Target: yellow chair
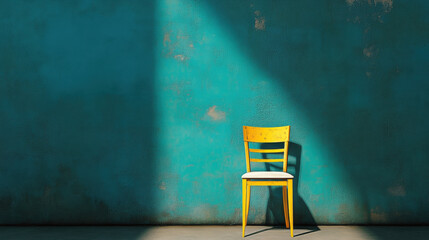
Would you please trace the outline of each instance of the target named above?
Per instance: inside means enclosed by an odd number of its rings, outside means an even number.
[[[286,228],[290,228],[291,237],[293,237],[293,176],[287,172],[288,150],[288,145],[290,133],[290,126],[266,128],[243,126],[243,130],[247,173],[242,175],[242,212],[243,216],[242,223],[242,236],[245,237],[245,227],[247,223],[247,219],[249,210],[250,196],[250,186],[283,186],[283,202],[285,218]],[[283,171],[251,171],[250,162],[283,162]],[[284,142],[284,148],[278,149],[253,149],[249,148],[249,142],[264,143],[273,143]],[[250,153],[284,153],[282,159],[258,159],[250,158]]]

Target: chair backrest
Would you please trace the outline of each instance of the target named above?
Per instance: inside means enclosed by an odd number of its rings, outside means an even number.
[[[246,160],[246,168],[247,172],[251,172],[250,162],[283,162],[283,172],[287,172],[288,149],[288,145],[290,133],[290,126],[277,127],[267,128],[259,127],[243,126],[243,133],[245,150]],[[253,149],[249,148],[249,142],[262,143],[273,143],[284,142],[284,148],[276,149]],[[250,158],[250,153],[284,153],[282,159],[258,159]]]

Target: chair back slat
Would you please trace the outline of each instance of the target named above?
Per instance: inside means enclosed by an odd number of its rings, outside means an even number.
[[[243,135],[245,148],[246,160],[246,168],[247,172],[251,172],[250,162],[283,162],[283,172],[287,172],[288,149],[288,145],[290,133],[290,126],[276,127],[269,128],[259,127],[243,126]],[[259,149],[249,148],[249,142],[262,143],[284,143],[284,148],[278,149]],[[260,159],[250,158],[250,152],[255,153],[284,153],[282,159]]]
[[[284,149],[249,149],[250,152],[261,153],[280,153],[284,152]]]
[[[259,127],[243,126],[243,129],[244,141],[252,142],[265,143],[282,142],[289,141],[289,136],[290,126],[279,127],[265,128]]]
[[[283,159],[256,159],[250,158],[250,162],[282,162],[285,160]]]

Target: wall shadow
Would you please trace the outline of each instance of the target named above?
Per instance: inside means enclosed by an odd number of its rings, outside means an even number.
[[[103,224],[137,224],[152,223],[154,214],[153,186],[155,167],[153,163],[154,133],[154,95],[155,59],[154,55],[155,1],[104,1],[1,1],[0,7],[0,127],[0,224],[46,224],[50,225]]]

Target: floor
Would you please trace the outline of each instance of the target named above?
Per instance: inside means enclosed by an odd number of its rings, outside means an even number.
[[[60,239],[69,240],[81,240],[85,239],[106,240],[122,240],[161,239],[166,240],[173,239],[177,240],[192,239],[241,239],[241,226],[134,226],[72,226],[68,227],[36,226],[25,227],[15,226],[4,226],[0,228],[0,240],[37,240],[41,239],[46,240]],[[297,227],[295,230],[295,239],[299,240],[310,239],[326,240],[345,239],[395,240],[404,239],[429,239],[429,226],[325,226],[317,227]],[[290,233],[288,229],[265,226],[246,226],[246,239],[290,239]]]

